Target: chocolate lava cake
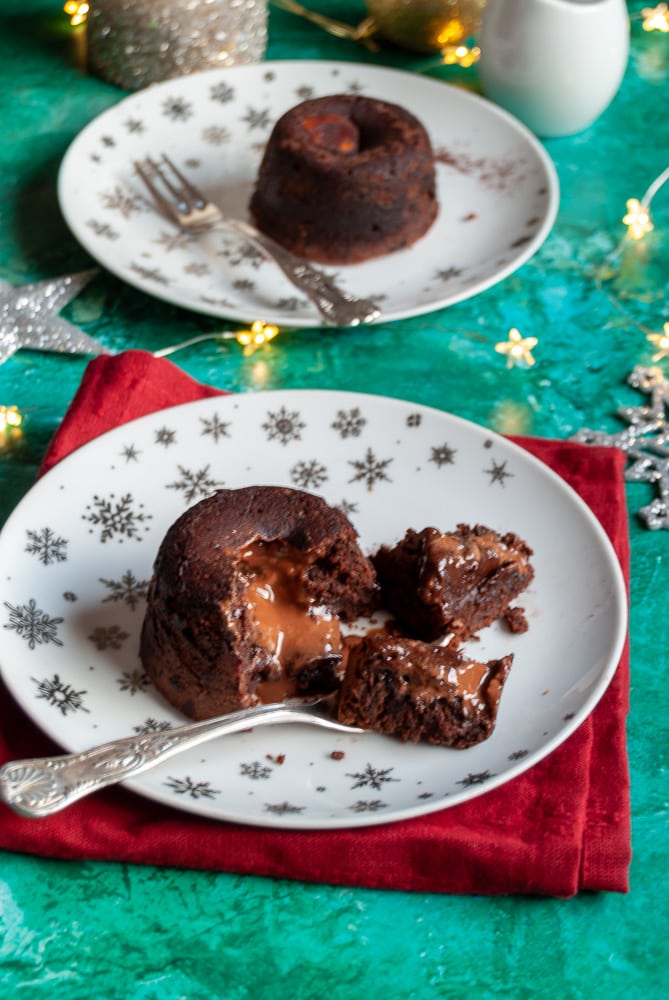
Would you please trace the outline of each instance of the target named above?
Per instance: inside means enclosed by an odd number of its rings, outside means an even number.
[[[323,263],[352,264],[408,247],[425,234],[438,214],[434,158],[430,140],[425,128],[411,113],[396,104],[360,96],[338,94],[304,101],[284,114],[275,125],[266,146],[248,210],[259,229],[302,258]]]
[[[352,620],[371,609],[378,597],[373,566],[359,548],[356,532],[346,517],[319,497],[295,489],[266,486],[221,490],[187,510],[169,529],[157,554],[140,642],[140,656],[146,672],[167,700],[190,718],[201,719],[293,694],[320,693],[335,690],[341,681],[343,650],[339,622]]]
[[[459,524],[455,531],[442,533],[432,526],[417,532],[411,528],[394,547],[382,546],[372,557],[381,589],[383,603],[394,616],[400,629],[412,636],[430,642],[450,632],[459,640],[464,640],[505,614],[511,631],[524,631],[527,625],[524,615],[509,606],[533,579],[534,571],[530,561],[532,549],[514,533],[499,534],[486,526]]]
[[[494,729],[501,693],[512,663],[512,655],[482,664],[448,647],[427,644],[422,641],[371,633],[352,648],[340,694],[338,716],[343,723],[398,737],[405,742],[425,742],[461,749],[472,746],[488,738]]]

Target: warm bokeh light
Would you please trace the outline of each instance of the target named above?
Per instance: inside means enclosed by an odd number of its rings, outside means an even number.
[[[650,215],[649,207],[638,200],[633,198],[626,201],[627,212],[623,218],[623,222],[628,228],[628,236],[634,240],[640,240],[648,233],[652,231],[654,227]]]
[[[0,405],[0,436],[5,436],[7,432],[19,429],[24,419],[16,406],[10,406]]]
[[[643,19],[642,25],[644,30],[649,31],[657,30],[661,32],[669,32],[669,4],[664,2],[652,7],[642,8],[641,14]]]
[[[265,324],[263,321],[257,320],[252,323],[250,329],[239,331],[236,335],[237,342],[245,348],[244,353],[249,354],[276,337],[279,333],[278,327],[270,324]]]
[[[506,355],[507,361],[507,367],[511,367],[518,363],[530,367],[535,364],[535,360],[531,353],[532,349],[537,345],[538,341],[536,337],[531,337],[523,338],[519,331],[515,328],[510,328],[508,341],[500,342],[495,345],[495,350],[499,353]]]
[[[90,3],[79,0],[67,0],[63,9],[70,19],[71,26],[77,26],[85,23],[90,9]]]
[[[665,323],[661,334],[648,334],[647,340],[657,348],[657,352],[652,357],[653,362],[669,357],[669,322]]]
[[[469,67],[477,63],[480,57],[480,49],[477,45],[470,48],[465,45],[453,45],[445,47],[442,51],[442,56],[443,60],[446,65],[458,65],[464,67]]]

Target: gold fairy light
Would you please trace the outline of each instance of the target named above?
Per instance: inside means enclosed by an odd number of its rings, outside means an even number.
[[[628,227],[628,231],[627,235],[634,240],[640,240],[648,233],[652,231],[654,227],[650,214],[649,207],[635,198],[627,200],[626,204],[627,212],[621,221]]]
[[[469,47],[465,45],[446,45],[442,51],[442,58],[445,65],[458,65],[462,67],[467,68],[477,63],[480,57],[480,48],[477,46]]]
[[[657,4],[655,7],[648,7],[642,8],[641,15],[643,19],[642,24],[643,29],[648,32],[656,30],[662,32],[669,32],[669,4],[665,2]]]
[[[606,289],[606,283],[617,274],[614,264],[623,256],[628,240],[639,241],[655,229],[650,210],[653,199],[669,180],[669,167],[666,167],[652,182],[640,200],[635,198],[629,199],[626,203],[627,211],[622,220],[627,227],[627,232],[599,269],[594,273],[597,286],[607,297],[612,305],[626,321],[637,328],[656,349],[653,362],[669,358],[669,322],[665,322],[661,333],[648,328],[631,316],[621,302]],[[665,5],[668,14],[669,5]]]
[[[626,202],[627,212],[622,221],[628,228],[628,236],[634,240],[639,240],[652,231],[654,227],[650,211],[650,207],[652,200],[669,179],[669,167],[667,167],[650,185],[640,200],[633,198]]]
[[[250,328],[233,331],[220,331],[213,333],[208,333],[196,336],[153,352],[153,356],[159,358],[166,357],[204,342],[211,341],[217,342],[234,340],[244,348],[243,354],[248,355],[254,353],[258,348],[267,344],[279,335],[280,331],[278,327],[259,320],[252,323]]]
[[[533,337],[523,338],[519,331],[515,328],[509,329],[509,336],[507,341],[496,343],[495,348],[496,352],[506,355],[507,361],[507,368],[511,368],[516,364],[522,364],[530,367],[535,364],[535,360],[531,352],[538,342],[537,338]]]
[[[23,419],[22,415],[16,406],[10,406],[0,405],[0,440],[4,439],[8,433],[17,429],[21,426]]]
[[[244,354],[250,354],[276,337],[279,333],[279,328],[271,324],[267,324],[259,320],[252,322],[251,329],[238,331],[236,335],[236,339],[239,344],[244,347]]]
[[[661,334],[651,333],[647,334],[647,340],[658,349],[656,354],[652,358],[653,362],[669,357],[669,322],[664,324],[663,331]]]
[[[65,13],[69,16],[71,26],[75,27],[85,23],[90,9],[90,4],[84,0],[67,0],[63,8]]]

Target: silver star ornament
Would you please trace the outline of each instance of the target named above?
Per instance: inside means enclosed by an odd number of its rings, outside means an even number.
[[[51,351],[72,354],[97,354],[110,353],[102,344],[87,335],[77,327],[58,316],[59,311],[97,274],[97,270],[86,271],[16,287],[0,280],[0,365],[22,348],[43,351]]]

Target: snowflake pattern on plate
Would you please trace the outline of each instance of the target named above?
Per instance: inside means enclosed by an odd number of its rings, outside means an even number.
[[[262,425],[267,434],[267,441],[278,440],[283,446],[295,440],[300,440],[300,432],[307,426],[301,421],[299,411],[288,412],[284,406],[278,412],[267,412],[267,419]]]
[[[115,538],[120,541],[127,539],[141,540],[143,534],[150,529],[146,523],[153,516],[145,512],[141,503],[136,504],[131,492],[118,497],[113,492],[106,497],[95,495],[81,518],[100,530],[99,541],[104,543]],[[90,533],[94,534],[94,529],[90,528]]]
[[[352,789],[368,786],[376,790],[380,789],[388,782],[400,780],[391,776],[392,768],[377,768],[373,766],[368,762],[362,772],[352,773],[347,772],[347,776],[353,779]]]
[[[27,642],[29,648],[33,650],[39,645],[51,643],[58,645],[64,644],[58,636],[58,627],[64,620],[60,617],[52,617],[38,608],[35,599],[30,599],[26,605],[14,606],[5,601],[5,606],[9,611],[9,620],[4,624],[4,628],[13,630]]]
[[[26,551],[34,555],[45,565],[58,562],[64,562],[67,558],[67,540],[58,536],[51,528],[47,527],[38,531],[28,530],[27,535]]]
[[[182,492],[186,504],[190,504],[195,500],[204,498],[210,494],[218,487],[223,484],[212,477],[209,464],[198,470],[188,469],[181,465],[178,466],[179,479],[171,483],[167,484],[167,488]]]
[[[244,762],[240,764],[240,774],[245,777],[255,781],[268,779],[272,773],[272,768],[257,761],[251,762]]]
[[[93,644],[98,651],[113,650],[118,650],[122,648],[123,644],[129,637],[129,633],[124,631],[119,625],[112,625],[110,626],[96,626],[88,636],[89,641]]]
[[[117,679],[119,689],[124,692],[134,695],[149,688],[151,684],[150,680],[144,671],[138,669],[124,672],[121,677]]]
[[[0,534],[0,563],[12,569],[0,582],[0,671],[16,700],[53,739],[73,751],[121,736],[158,732],[181,725],[186,720],[157,695],[138,658],[139,640],[153,560],[167,528],[187,507],[216,490],[262,482],[311,489],[350,516],[366,553],[400,538],[408,527],[440,526],[446,531],[464,520],[523,535],[535,550],[536,579],[523,601],[531,629],[513,636],[499,624],[480,634],[475,654],[491,658],[514,652],[514,662],[494,734],[488,741],[465,752],[411,744],[373,734],[337,734],[304,726],[260,727],[207,743],[153,769],[127,782],[136,791],[180,809],[228,821],[283,828],[332,828],[383,823],[448,807],[499,786],[542,758],[581,723],[609,682],[625,637],[626,596],[618,564],[600,527],[555,475],[510,442],[470,423],[416,404],[353,393],[285,390],[206,399],[129,423],[74,452],[35,485]],[[565,633],[571,635],[573,655],[566,659],[561,652]]]
[[[92,121],[75,139],[62,164],[59,185],[60,205],[71,230],[93,257],[118,276],[150,294],[197,311],[246,322],[256,319],[291,327],[317,326],[323,322],[314,306],[292,288],[278,268],[241,240],[219,232],[204,240],[167,233],[164,220],[147,199],[131,164],[155,149],[165,150],[229,216],[247,218],[250,194],[270,130],[280,115],[303,99],[339,92],[384,96],[414,112],[425,123],[437,153],[437,181],[442,208],[431,230],[411,248],[354,266],[325,269],[354,294],[374,299],[381,306],[383,322],[427,312],[472,296],[508,276],[537,251],[553,225],[559,197],[555,168],[539,142],[518,122],[470,92],[420,75],[377,66],[350,64],[345,75],[338,62],[284,61],[205,72],[163,82],[127,98]]]
[[[58,674],[54,674],[53,677],[40,680],[32,679],[37,688],[36,698],[45,700],[50,705],[55,708],[64,716],[77,711],[89,711],[84,707],[83,696],[87,693],[85,690],[77,691],[61,680]]]
[[[199,781],[195,781],[189,777],[183,778],[171,778],[164,783],[177,795],[185,795],[189,796],[193,799],[205,798],[210,799],[220,794],[218,790],[212,788],[208,782]]]
[[[100,577],[100,582],[107,588],[108,594],[103,599],[103,603],[112,602],[123,602],[132,610],[136,609],[146,597],[149,581],[137,579],[131,570],[127,570],[119,580],[111,580]]]

